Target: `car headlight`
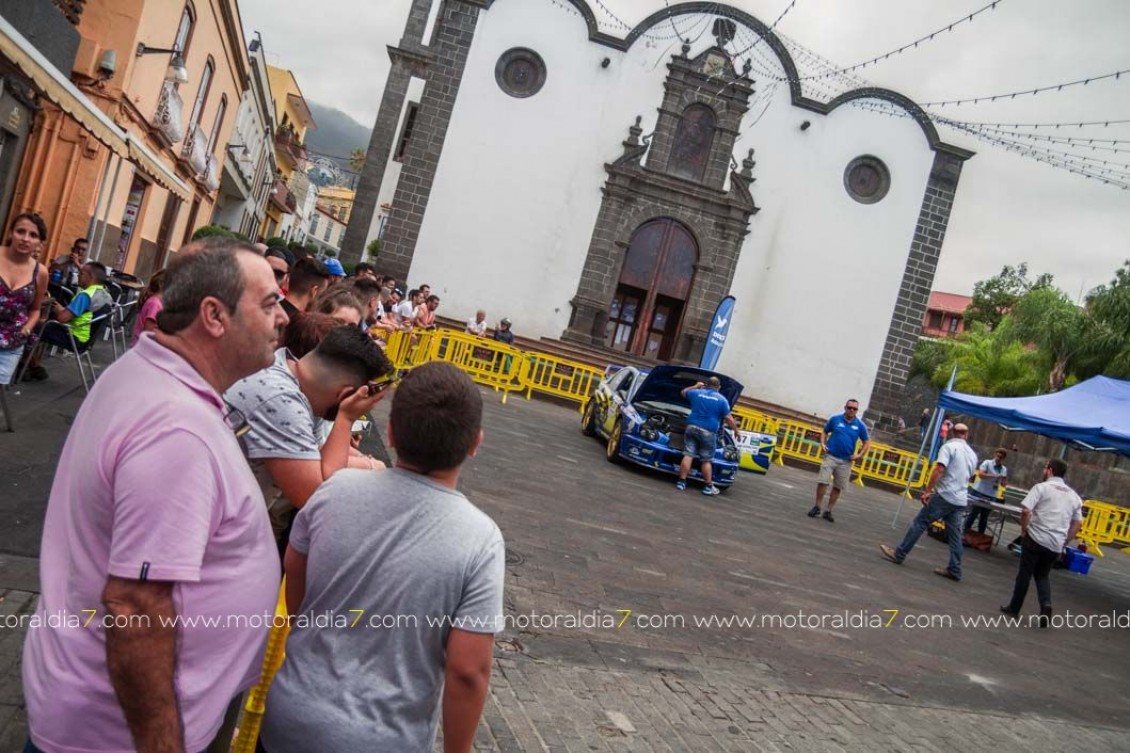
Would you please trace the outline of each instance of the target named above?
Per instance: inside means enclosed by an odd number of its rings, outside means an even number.
[[[658,439],[659,433],[651,424],[645,424],[639,431],[639,436],[646,441],[654,441]]]
[[[732,446],[728,446],[723,449],[723,457],[725,460],[733,462],[739,460],[740,453],[737,447]]]

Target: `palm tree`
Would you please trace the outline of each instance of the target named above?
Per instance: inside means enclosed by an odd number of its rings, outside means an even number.
[[[936,367],[932,380],[937,387],[945,386],[955,365],[958,369],[954,389],[962,393],[999,397],[1035,395],[1041,387],[1047,370],[1040,352],[1025,345],[1006,332],[992,331],[980,323],[975,323],[959,337],[943,362]]]
[[[366,151],[360,148],[355,148],[350,152],[350,156],[348,162],[350,169],[358,173],[362,172],[366,157]]]

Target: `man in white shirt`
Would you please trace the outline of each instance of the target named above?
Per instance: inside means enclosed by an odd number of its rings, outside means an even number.
[[[1062,460],[1055,458],[1048,461],[1043,471],[1043,481],[1031,488],[1022,503],[1021,528],[1021,560],[1010,604],[1001,607],[1002,612],[1011,616],[1018,616],[1028,590],[1030,580],[1035,579],[1040,608],[1040,627],[1047,627],[1052,613],[1051,594],[1049,574],[1054,563],[1070,541],[1077,535],[1082,519],[1082,499],[1063,481],[1068,465]]]
[[[966,441],[969,430],[967,424],[954,424],[951,430],[951,439],[944,444],[939,452],[934,469],[921,496],[923,507],[910,525],[901,544],[893,549],[887,545],[880,546],[883,557],[896,564],[901,564],[924,532],[936,521],[944,521],[946,529],[950,555],[948,567],[935,569],[935,574],[956,581],[961,580],[962,536],[962,520],[968,503],[967,494],[968,484],[977,467],[977,455]]]
[[[485,311],[481,309],[477,311],[475,316],[471,318],[466,322],[465,331],[467,333],[479,336],[484,336],[487,328],[486,321],[486,315]]]
[[[992,502],[997,500],[998,490],[1007,484],[1008,468],[1003,464],[1008,452],[1003,448],[998,448],[994,453],[994,457],[981,463],[976,474],[977,477],[970,492],[970,496],[976,501],[983,501]],[[989,507],[975,507],[968,512],[964,528],[965,533],[970,531],[976,521],[978,533],[984,534],[986,530],[990,511]]]
[[[423,297],[418,289],[411,289],[406,297],[398,304],[394,308],[394,312],[400,325],[410,325],[414,316],[416,307],[423,302]]]

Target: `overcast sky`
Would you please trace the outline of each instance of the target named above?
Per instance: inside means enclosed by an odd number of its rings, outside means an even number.
[[[969,294],[975,281],[995,274],[1004,265],[1027,261],[1033,272],[1053,272],[1058,284],[1073,297],[1109,280],[1118,266],[1130,256],[1130,192],[1030,160],[956,131],[942,128],[943,139],[978,152],[965,166],[934,289]],[[997,7],[913,50],[857,72],[872,83],[900,91],[919,103],[1018,91],[1130,69],[1130,0],[1001,0]],[[293,69],[307,98],[343,111],[371,128],[389,67],[385,46],[400,41],[409,0],[319,0],[315,6],[275,0],[239,0],[245,30],[261,32],[270,63]],[[990,0],[798,0],[777,27],[782,34],[845,67],[887,52],[977,10]],[[964,121],[1043,123],[1130,119],[1130,75],[1075,88],[996,103],[929,108],[931,112]],[[1126,152],[1093,151],[1085,154],[1130,165],[1130,123],[1102,128],[1044,131],[1055,135],[1127,140],[1116,147]],[[666,6],[664,0],[604,0],[604,4],[629,25]],[[730,2],[771,25],[790,0],[734,0]],[[626,32],[590,0],[604,30],[622,35]],[[1065,149],[1063,144],[1043,144],[1046,148]]]

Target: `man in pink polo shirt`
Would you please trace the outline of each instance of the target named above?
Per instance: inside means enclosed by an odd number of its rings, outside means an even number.
[[[55,753],[127,751],[197,753],[210,745],[234,696],[255,682],[279,583],[278,563],[264,501],[226,417],[221,394],[237,380],[269,365],[286,317],[270,266],[248,246],[211,238],[183,249],[168,268],[158,332],[144,335],[136,346],[107,370],[79,411],[60,458],[47,510],[40,561],[41,599],[23,649],[23,677],[32,749]]]

